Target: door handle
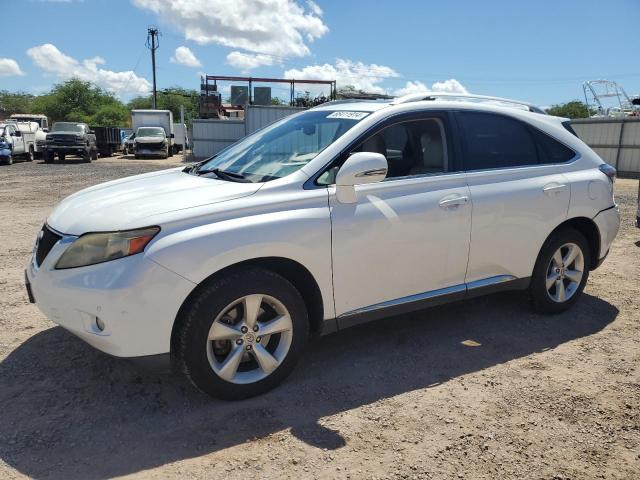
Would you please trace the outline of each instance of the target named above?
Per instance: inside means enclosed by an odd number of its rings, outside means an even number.
[[[468,203],[469,198],[466,196],[457,195],[455,196],[447,196],[442,198],[438,203],[440,207],[446,209],[451,208],[455,208],[461,205]]]
[[[566,191],[568,185],[564,184],[551,183],[543,187],[543,192],[547,195],[551,196],[551,195],[560,193]]]

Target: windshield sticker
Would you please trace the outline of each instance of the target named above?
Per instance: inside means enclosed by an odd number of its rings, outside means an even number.
[[[370,114],[367,112],[345,111],[335,111],[327,116],[326,118],[349,119],[356,120],[360,120]]]

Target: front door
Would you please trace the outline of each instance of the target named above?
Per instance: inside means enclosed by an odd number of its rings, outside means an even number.
[[[356,186],[357,202],[349,204],[340,203],[335,196],[335,188],[331,188],[330,202],[332,229],[334,296],[337,317],[348,316],[363,310],[383,309],[391,305],[400,305],[433,295],[464,291],[464,280],[468,256],[471,219],[470,196],[464,173],[454,171],[452,159],[447,117],[434,114],[411,120],[391,124],[369,136],[352,151],[370,151],[384,154],[388,160],[389,170],[385,182]]]

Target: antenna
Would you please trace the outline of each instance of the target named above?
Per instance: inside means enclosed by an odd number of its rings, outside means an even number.
[[[148,27],[148,34],[146,43],[146,47],[151,50],[152,67],[153,77],[153,100],[152,105],[153,109],[157,109],[157,100],[156,77],[155,52],[159,47],[159,38],[160,34],[159,30],[155,27]]]

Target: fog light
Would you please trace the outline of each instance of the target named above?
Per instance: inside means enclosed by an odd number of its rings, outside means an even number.
[[[105,325],[103,321],[98,317],[96,317],[95,324],[96,322],[96,326],[100,332],[104,331],[105,327]]]

